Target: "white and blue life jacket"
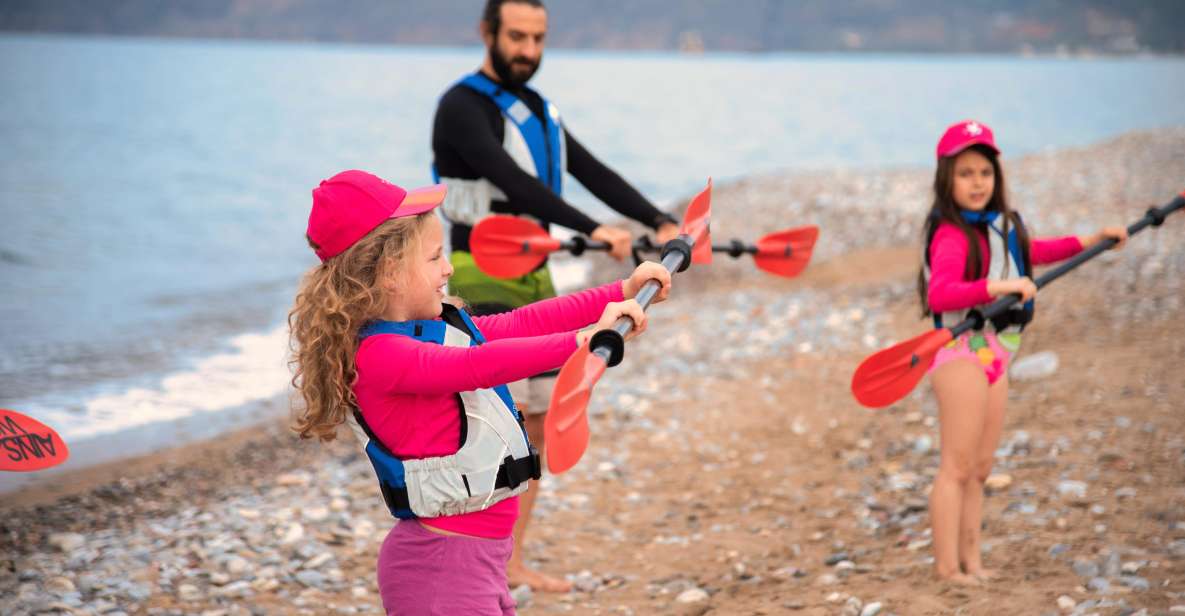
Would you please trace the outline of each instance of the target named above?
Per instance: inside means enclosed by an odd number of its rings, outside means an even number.
[[[562,195],[563,174],[566,167],[566,141],[558,108],[544,97],[545,117],[542,122],[530,109],[526,103],[483,74],[475,73],[464,78],[458,83],[484,95],[494,102],[501,111],[505,123],[503,147],[520,168],[532,176],[537,178],[557,195]],[[491,214],[490,203],[495,200],[504,201],[508,198],[503,191],[484,178],[472,179],[441,177],[433,164],[432,171],[434,181],[448,185],[448,191],[441,208],[449,222],[472,225]]]
[[[491,388],[458,393],[461,416],[460,446],[456,454],[422,459],[399,459],[376,437],[357,410],[347,420],[375,469],[384,499],[391,513],[397,518],[436,517],[479,511],[526,490],[527,480],[541,477],[539,454],[529,442],[520,416],[505,384]],[[359,335],[360,340],[374,335],[403,335],[423,342],[459,347],[467,347],[484,343],[483,337],[465,312],[446,304],[442,312],[442,320],[376,321],[364,326]]]
[[[962,210],[961,214],[965,222],[972,225],[985,224],[988,229],[987,235],[989,250],[987,279],[992,280],[1003,280],[1023,277],[1030,274],[1019,240],[1017,225],[1010,227],[1006,238],[1002,229],[998,211],[970,211]],[[1035,300],[1029,300],[1019,307],[1015,307],[989,321],[994,331],[1011,333],[1020,332],[1031,319],[1035,311]],[[965,320],[972,310],[983,308],[985,306],[977,306],[967,309],[933,314],[935,328],[952,327]],[[925,247],[924,270],[927,288],[930,282],[929,241]]]

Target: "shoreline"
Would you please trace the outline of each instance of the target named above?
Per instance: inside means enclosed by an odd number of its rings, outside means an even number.
[[[113,472],[100,469],[118,469],[127,463],[141,468],[143,460],[152,459],[169,460],[174,450],[185,450],[195,447],[212,446],[223,440],[236,440],[240,434],[289,417],[287,393],[265,400],[259,400],[216,411],[200,411],[176,418],[144,424],[67,443],[70,455],[66,462],[58,466],[34,472],[0,474],[0,509],[6,508],[6,503],[23,501],[25,492],[51,492],[59,485],[76,483],[83,477],[114,477]],[[91,485],[92,480],[82,480],[80,486]]]
[[[7,491],[0,491],[0,511],[48,505],[67,498],[88,494],[108,485],[134,483],[153,476],[171,476],[179,474],[184,468],[210,459],[232,458],[245,449],[250,449],[265,441],[274,440],[287,430],[287,419],[276,417],[252,425],[231,430],[216,436],[170,447],[159,448],[148,453],[95,463],[81,468],[62,470],[48,477],[38,479],[36,483],[16,486]]]
[[[550,47],[549,53],[572,54],[599,54],[664,55],[693,58],[714,57],[765,57],[788,56],[859,57],[993,57],[1022,59],[1080,61],[1126,59],[1185,59],[1185,52],[1146,48],[1116,51],[1098,47],[1035,48],[1029,49],[963,51],[952,49],[947,50],[850,48],[818,49],[769,49],[713,48],[690,51],[676,47],[660,48],[620,46],[582,47]],[[451,50],[466,51],[483,50],[478,43],[457,44],[427,44],[420,42],[393,42],[358,40],[321,40],[297,37],[289,38],[281,37],[160,33],[126,33],[110,32],[31,30],[12,29],[0,31],[0,36],[31,39],[42,38],[151,41],[238,44],[318,45],[335,47],[410,50]]]

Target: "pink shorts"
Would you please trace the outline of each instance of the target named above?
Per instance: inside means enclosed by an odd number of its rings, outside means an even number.
[[[430,531],[413,519],[398,522],[388,534],[380,550],[378,561],[378,585],[386,613],[404,616],[452,616],[456,615],[511,616],[515,615],[515,602],[509,593],[506,575],[506,566],[513,548],[512,538],[492,539],[440,534]]]
[[[929,374],[945,363],[959,359],[967,359],[982,367],[990,385],[995,383],[1006,373],[1010,359],[1019,347],[1020,335],[1016,333],[997,334],[985,332],[966,332],[947,344],[938,351],[928,371]]]

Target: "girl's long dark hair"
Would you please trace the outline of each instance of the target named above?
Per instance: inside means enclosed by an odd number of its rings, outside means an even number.
[[[946,222],[959,228],[967,238],[969,251],[963,276],[964,280],[973,280],[983,277],[984,257],[981,251],[977,233],[986,233],[985,225],[973,225],[964,221],[953,195],[954,176],[956,155],[939,158],[934,181],[934,200],[926,219],[923,235],[925,241],[926,253],[923,257],[928,265],[929,257],[928,250],[936,231],[941,223]],[[1028,234],[1017,213],[1010,209],[1007,200],[1005,179],[996,152],[985,146],[976,144],[968,148],[985,156],[992,165],[994,173],[994,187],[992,197],[984,210],[1001,212],[1003,220],[1003,231],[1006,237],[1011,227],[1015,226],[1022,251],[1026,271],[1031,273],[1030,242]],[[924,265],[917,276],[917,287],[924,317],[932,314],[928,302],[928,288]]]

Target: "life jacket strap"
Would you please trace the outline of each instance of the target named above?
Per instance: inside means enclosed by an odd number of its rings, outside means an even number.
[[[495,482],[494,489],[507,488],[513,490],[526,481],[540,479],[542,468],[541,459],[537,451],[532,447],[530,456],[519,459],[515,459],[510,456],[506,456],[499,468]],[[392,514],[400,518],[409,518],[413,517],[410,500],[406,486],[396,486],[380,479],[380,487],[384,500]],[[468,480],[461,476],[467,488]]]
[[[355,409],[353,414],[355,420],[370,440],[368,447],[368,455],[375,466],[379,481],[381,493],[388,508],[394,517],[406,519],[414,517],[406,484],[400,485],[393,484],[388,474],[382,471],[399,464],[398,458],[378,439],[362,417],[360,412]],[[495,489],[508,488],[512,490],[528,480],[537,480],[541,478],[542,468],[541,459],[535,447],[530,445],[530,456],[516,459],[509,455],[504,458],[498,470],[495,482]],[[402,471],[395,480],[402,482]],[[469,482],[463,477],[467,488]]]
[[[541,478],[542,468],[539,453],[532,446],[531,454],[527,457],[516,460],[510,456],[505,457],[499,469],[496,481],[495,488],[504,488],[515,489],[521,484],[529,480],[537,480]]]

